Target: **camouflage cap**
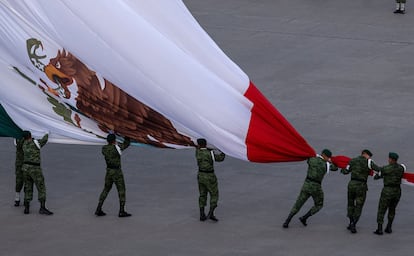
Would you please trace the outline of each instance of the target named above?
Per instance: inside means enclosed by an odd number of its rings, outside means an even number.
[[[331,157],[332,156],[332,152],[328,149],[324,149],[321,154],[323,154],[327,156],[327,157]]]
[[[393,152],[389,152],[389,158],[397,161],[399,157],[399,155],[397,153]]]

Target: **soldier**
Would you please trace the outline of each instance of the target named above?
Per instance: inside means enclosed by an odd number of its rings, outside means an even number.
[[[225,154],[217,149],[212,150],[207,148],[207,143],[206,139],[201,138],[196,140],[198,145],[195,154],[198,166],[198,175],[197,175],[199,191],[199,199],[200,217],[200,221],[204,221],[210,219],[217,222],[218,220],[214,214],[214,210],[216,209],[219,196],[218,185],[217,178],[214,172],[214,161],[219,162],[223,161],[225,158]],[[210,196],[210,209],[208,214],[206,217],[204,210],[207,203],[207,197],[209,192]]]
[[[15,202],[14,206],[18,207],[20,204],[20,193],[23,188],[24,184],[24,178],[22,168],[24,159],[23,150],[23,143],[25,139],[22,137],[14,140],[16,148],[15,170]]]
[[[396,10],[393,12],[396,14],[404,14],[405,12],[405,8],[406,0],[396,0]]]
[[[323,179],[325,175],[329,170],[336,171],[339,169],[336,166],[332,164],[330,158],[332,155],[331,151],[327,149],[324,149],[321,154],[311,158],[307,160],[308,167],[307,176],[305,180],[300,193],[294,205],[291,210],[289,215],[283,225],[284,228],[288,228],[288,226],[293,216],[297,214],[306,201],[311,197],[313,198],[314,202],[314,206],[303,216],[299,218],[301,222],[304,226],[307,226],[307,219],[319,211],[323,207],[324,195],[321,185]]]
[[[109,134],[107,137],[108,144],[102,147],[102,153],[104,156],[106,163],[106,170],[105,183],[104,188],[99,198],[99,202],[96,210],[94,215],[101,216],[105,216],[106,214],[102,209],[103,204],[114,183],[115,183],[118,193],[119,200],[120,204],[119,217],[128,217],[132,215],[125,211],[126,193],[125,184],[122,170],[121,169],[121,152],[127,148],[130,144],[130,140],[127,136],[121,145],[118,145],[116,141],[116,136],[113,134]]]
[[[377,222],[378,226],[376,231],[373,232],[378,235],[383,235],[383,231],[382,226],[383,225],[385,212],[388,210],[388,222],[385,231],[387,233],[392,233],[392,223],[395,216],[395,212],[396,208],[401,196],[401,189],[400,184],[405,170],[405,166],[397,163],[399,157],[397,153],[391,152],[389,154],[388,165],[381,167],[374,166],[373,169],[378,172],[374,177],[375,181],[383,177],[384,186],[382,190],[379,202],[377,216]]]
[[[345,169],[341,169],[341,173],[346,175],[351,173],[351,178],[348,184],[348,192],[347,199],[348,197],[347,210],[347,217],[349,218],[350,222],[347,228],[352,233],[357,233],[356,225],[361,215],[364,204],[366,199],[366,195],[368,188],[367,183],[367,179],[370,173],[371,169],[372,159],[371,161],[372,153],[368,149],[364,149],[361,154],[361,155],[355,158],[351,159],[348,165]]]
[[[30,214],[30,202],[33,197],[33,183],[35,184],[38,191],[38,199],[41,205],[38,213],[46,215],[50,215],[54,214],[45,207],[46,195],[46,189],[44,179],[40,165],[41,161],[40,156],[40,148],[46,144],[48,140],[48,134],[45,134],[42,139],[38,140],[32,138],[31,134],[28,130],[23,132],[24,142],[22,146],[23,149],[24,159],[22,168],[24,177],[24,204],[25,208],[24,210],[24,214]]]

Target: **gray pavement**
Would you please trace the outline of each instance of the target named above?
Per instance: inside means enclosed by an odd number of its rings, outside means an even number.
[[[1,138],[0,159],[2,165],[0,173],[0,255],[34,255],[267,255],[411,255],[414,236],[414,187],[404,185],[402,198],[398,207],[393,234],[380,237],[371,233],[376,227],[376,209],[383,182],[370,180],[367,199],[356,235],[346,231],[346,188],[349,177],[332,172],[324,179],[325,201],[324,209],[310,218],[308,227],[303,227],[297,218],[311,207],[310,200],[285,230],[281,226],[296,198],[306,174],[306,162],[261,164],[250,163],[231,158],[216,165],[220,191],[219,207],[217,211],[218,223],[199,223],[198,218],[198,193],[196,181],[196,166],[193,150],[166,150],[132,147],[123,154],[123,167],[127,185],[127,210],[134,215],[130,218],[117,218],[118,202],[115,187],[111,192],[104,205],[107,216],[98,218],[93,215],[104,178],[104,163],[98,146],[83,146],[47,144],[42,151],[43,167],[48,193],[47,206],[56,213],[52,216],[42,216],[37,213],[38,202],[34,199],[32,215],[23,215],[23,207],[12,207],[14,195],[14,148],[11,138]],[[397,151],[410,172],[414,171],[413,127],[414,93],[414,3],[408,2],[406,15],[393,15],[394,2],[390,0],[345,1],[299,0],[184,0],[203,27],[227,54],[249,75],[251,79],[318,152],[328,146],[335,155],[357,156],[362,148],[370,148],[378,165],[386,164],[388,151]]]

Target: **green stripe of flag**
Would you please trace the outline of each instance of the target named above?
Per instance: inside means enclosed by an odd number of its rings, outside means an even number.
[[[0,137],[8,137],[21,138],[22,136],[22,129],[16,125],[10,117],[5,110],[1,104],[0,106]]]

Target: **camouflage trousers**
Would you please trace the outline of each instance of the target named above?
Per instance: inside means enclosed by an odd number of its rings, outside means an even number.
[[[15,171],[15,192],[21,192],[22,189],[24,185],[24,176],[22,168],[22,164],[16,164]]]
[[[25,164],[24,164],[22,168],[24,179],[24,202],[28,202],[32,201],[33,197],[33,185],[35,185],[37,189],[38,193],[38,199],[41,203],[42,202],[46,201],[46,189],[43,175],[40,166],[36,166]]]
[[[205,207],[207,203],[207,198],[209,193],[210,195],[210,208],[214,208],[217,207],[218,200],[219,198],[218,183],[216,175],[213,173],[198,172],[197,178],[198,182],[199,194],[199,207]]]
[[[314,206],[310,209],[312,216],[316,213],[323,207],[324,195],[321,185],[317,183],[309,181],[305,181],[302,188],[300,193],[294,205],[291,210],[290,214],[295,215],[301,208],[309,198],[310,197],[312,197],[314,202]]]
[[[111,169],[107,168],[105,179],[105,183],[104,188],[100,195],[99,200],[100,204],[104,202],[112,187],[114,183],[116,187],[117,188],[119,200],[121,204],[125,204],[126,200],[126,191],[124,177],[121,169]]]
[[[358,221],[361,215],[362,211],[366,199],[367,189],[368,191],[367,184],[359,181],[353,181],[351,180],[348,185],[348,192],[347,199],[348,197],[347,210],[347,217],[352,218],[356,221]]]
[[[388,210],[388,221],[391,222],[394,220],[397,205],[398,205],[401,195],[401,189],[398,187],[384,187],[381,193],[381,196],[379,202],[377,216],[377,223],[379,224],[383,224],[384,222],[384,217],[387,210]]]

